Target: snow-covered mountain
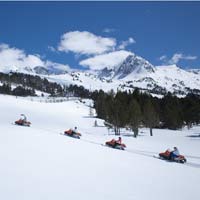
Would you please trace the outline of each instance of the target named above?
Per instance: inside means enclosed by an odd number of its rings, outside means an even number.
[[[187,71],[189,71],[189,72],[200,75],[200,69],[191,69]]]
[[[34,67],[34,72],[37,74],[41,74],[45,75],[49,74],[49,72],[47,68],[41,66],[38,66]]]
[[[112,89],[117,90],[131,90],[135,88],[140,88],[141,90],[148,91],[155,94],[164,94],[169,91],[177,95],[184,95],[190,92],[200,93],[200,74],[198,70],[189,71],[182,69],[176,65],[162,66],[154,66],[149,62],[143,58],[135,55],[129,55],[120,66],[116,66],[112,68],[105,68],[99,71],[79,72],[70,73],[66,75],[54,76],[57,80],[58,77],[62,78],[59,80],[64,80],[73,84],[83,85],[85,87],[92,90],[97,89],[103,89],[104,91],[108,91]],[[69,77],[72,76],[73,78]]]
[[[182,69],[175,65],[163,66],[154,66],[149,62],[143,58],[133,54],[128,56],[119,66],[115,66],[112,68],[105,68],[101,70],[77,71],[67,70],[59,66],[52,66],[45,67],[41,66],[37,66],[33,68],[27,67],[22,68],[18,68],[12,67],[10,70],[19,72],[35,74],[45,77],[51,81],[57,82],[61,84],[75,84],[86,88],[92,90],[97,90],[101,89],[105,91],[108,91],[112,89],[116,91],[119,90],[133,90],[138,87],[140,90],[147,91],[153,94],[164,94],[169,91],[177,95],[185,95],[190,92],[200,93],[200,70],[196,69],[192,70],[186,70]],[[0,71],[8,73],[9,68],[1,68]]]
[[[68,72],[70,70],[63,67],[60,65],[56,65],[54,62],[54,65],[42,66],[37,66],[33,67],[27,66],[22,67],[21,65],[20,67],[14,66],[3,66],[5,67],[0,66],[0,72],[7,73],[12,72],[27,73],[25,74],[29,73],[41,75],[55,75],[64,74]]]
[[[122,79],[130,75],[131,74],[151,73],[155,72],[154,71],[154,68],[152,64],[149,63],[149,62],[142,58],[138,56],[134,55],[131,55],[127,57],[118,69],[115,74],[115,78],[120,79]]]
[[[118,66],[114,66],[113,68],[104,68],[103,70],[99,70],[98,75],[98,77],[103,78],[107,78],[114,79],[112,78],[118,79],[122,79],[131,74],[150,73],[154,72],[154,66],[146,60],[143,58],[133,54],[133,55],[126,56],[128,57]]]

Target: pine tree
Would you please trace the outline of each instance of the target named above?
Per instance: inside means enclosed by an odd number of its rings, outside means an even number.
[[[93,107],[92,109],[92,104],[90,102],[89,111],[89,116],[92,117],[94,116]]]
[[[159,123],[158,114],[156,112],[152,102],[150,98],[148,98],[145,103],[144,106],[143,114],[144,118],[144,122],[146,126],[150,128],[150,136],[153,136],[153,130],[152,132],[153,127],[154,127]]]
[[[129,106],[129,121],[130,119],[129,123],[133,132],[134,132],[134,137],[137,137],[138,135],[138,131],[139,125],[141,121],[141,111],[140,106],[136,100],[134,99],[132,99]]]
[[[183,124],[183,114],[181,110],[181,106],[177,97],[175,97],[170,94],[169,94],[162,100],[164,101],[163,103],[164,119],[165,125],[167,128],[175,130],[181,128]]]

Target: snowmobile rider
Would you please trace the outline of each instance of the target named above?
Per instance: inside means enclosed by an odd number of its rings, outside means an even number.
[[[72,134],[77,134],[78,132],[77,127],[73,127],[75,128],[70,130],[72,130]]]
[[[170,156],[171,159],[175,159],[176,158],[180,155],[179,151],[177,147],[176,148],[175,146],[173,151],[171,151]]]
[[[21,116],[20,119],[22,122],[26,122],[27,121],[27,117],[23,114],[19,115]]]
[[[116,139],[116,143],[121,145],[122,141],[122,140],[120,136],[117,141]]]
[[[121,137],[119,137],[118,140],[113,139],[110,141],[108,142],[114,147],[117,145],[121,145],[122,143]]]

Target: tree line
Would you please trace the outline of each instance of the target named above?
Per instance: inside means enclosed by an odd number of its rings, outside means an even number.
[[[0,93],[2,94],[6,94],[18,96],[36,96],[35,91],[34,89],[30,88],[25,88],[21,86],[18,86],[13,89],[11,87],[9,84],[4,83],[1,87],[0,85]]]
[[[183,98],[179,98],[168,93],[162,98],[153,97],[146,93],[142,93],[137,90],[133,92],[123,92],[119,91],[115,94],[113,91],[106,93],[101,90],[93,93],[92,97],[94,101],[94,106],[97,112],[97,116],[104,119],[109,123],[113,124],[115,132],[118,136],[120,133],[120,127],[128,127],[134,132],[134,136],[137,137],[139,127],[145,126],[150,128],[150,136],[154,135],[152,129],[157,127],[162,128],[166,128],[175,130],[181,128],[186,125],[190,128],[194,124],[200,124],[200,96],[193,94],[189,94]]]
[[[37,96],[36,94],[36,90],[46,93],[50,94],[50,96],[58,97],[71,96],[75,96],[83,98],[87,98],[90,96],[90,92],[82,86],[78,86],[74,85],[64,86],[57,83],[48,81],[46,78],[41,78],[40,76],[27,74],[13,72],[8,74],[2,73],[0,73],[0,82],[2,82],[2,86],[0,86],[0,93],[5,94],[7,94],[19,96]],[[13,87],[10,86],[15,86],[13,90]]]

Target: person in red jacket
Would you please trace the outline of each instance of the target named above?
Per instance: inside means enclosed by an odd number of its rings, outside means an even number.
[[[109,142],[114,148],[117,144],[121,145],[122,141],[120,136],[118,139],[118,140],[113,139]]]
[[[120,137],[119,136],[118,140],[112,139],[111,141],[107,141],[106,144],[107,145],[111,147],[116,148],[123,150],[124,150],[125,147],[126,149],[126,145],[122,143],[122,138]]]
[[[121,145],[122,144],[122,140],[120,136],[117,141],[116,139],[116,144],[120,144]]]
[[[68,135],[78,134],[76,133],[78,133],[77,128],[78,127],[74,127],[74,129],[71,128],[67,131],[66,131]]]

